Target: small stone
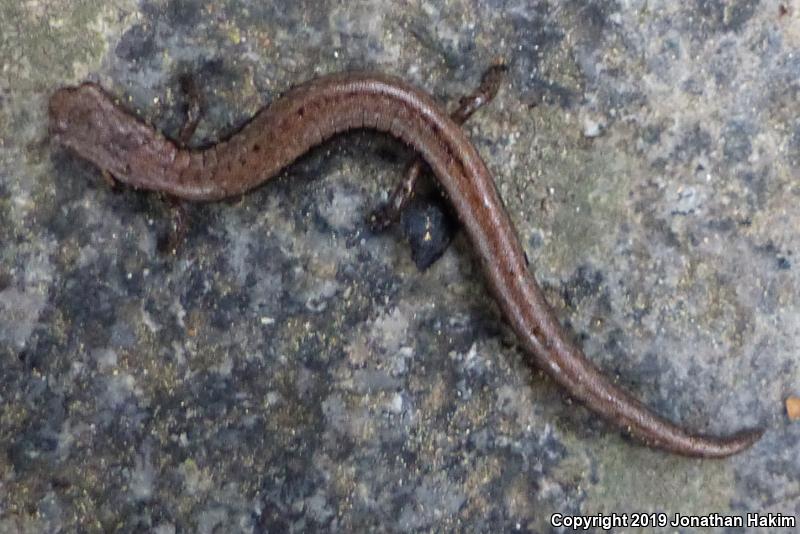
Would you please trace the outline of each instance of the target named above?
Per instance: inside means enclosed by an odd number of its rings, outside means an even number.
[[[796,397],[792,396],[787,398],[785,402],[787,414],[790,420],[795,421],[800,419],[800,397]]]
[[[588,138],[598,137],[602,131],[602,127],[601,123],[591,118],[588,117],[583,120],[583,135]]]

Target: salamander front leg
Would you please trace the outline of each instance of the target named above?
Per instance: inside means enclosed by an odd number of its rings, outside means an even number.
[[[181,248],[186,239],[189,227],[189,215],[186,203],[176,197],[168,196],[164,197],[168,204],[170,215],[170,226],[158,237],[156,246],[159,253],[176,255]]]
[[[103,169],[101,171],[101,175],[104,181],[112,192],[119,192],[120,190],[119,182],[109,170]]]
[[[183,74],[179,79],[180,89],[186,99],[184,123],[178,135],[178,142],[184,147],[188,146],[195,132],[205,110],[205,101],[201,91],[199,90],[194,76],[187,74]]]
[[[180,90],[185,99],[184,114],[184,123],[179,132],[177,139],[178,144],[182,147],[188,147],[205,110],[205,101],[193,75],[185,74],[179,77]],[[185,241],[189,227],[189,209],[185,202],[175,196],[164,195],[169,207],[171,224],[167,230],[158,238],[157,249],[161,254],[177,254]]]

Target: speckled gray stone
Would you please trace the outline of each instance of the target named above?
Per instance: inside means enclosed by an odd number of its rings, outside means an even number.
[[[800,513],[800,424],[788,421],[782,405],[788,395],[799,395],[800,251],[800,2],[791,1],[442,1],[419,2],[96,0],[37,2],[0,1],[0,532],[156,532],[551,531],[550,515],[646,511],[687,514]],[[610,429],[528,365],[489,297],[463,236],[428,271],[417,272],[399,227],[378,236],[364,221],[398,180],[410,152],[384,135],[348,134],[312,151],[274,181],[239,200],[188,207],[189,232],[175,254],[158,252],[158,244],[170,230],[170,207],[156,195],[108,188],[95,168],[47,142],[46,99],[59,86],[95,79],[167,135],[176,135],[182,123],[181,75],[194,75],[208,104],[193,143],[204,144],[226,136],[288,87],[322,73],[365,67],[400,75],[449,103],[474,89],[484,68],[501,58],[510,73],[497,99],[465,127],[492,170],[535,271],[555,309],[593,360],[656,411],[695,430],[721,434],[760,424],[769,430],[752,450],[725,461],[694,461],[643,448]]]

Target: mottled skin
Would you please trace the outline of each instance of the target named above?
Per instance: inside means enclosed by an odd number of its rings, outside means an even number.
[[[747,430],[725,438],[693,434],[658,416],[610,380],[576,346],[559,323],[527,266],[524,252],[489,171],[465,133],[429,95],[394,77],[373,73],[342,73],[316,79],[297,87],[260,112],[237,135],[203,150],[181,148],[123,110],[99,86],[90,83],[57,91],[50,100],[50,130],[55,139],[130,186],[197,201],[212,201],[243,193],[265,182],[314,146],[340,132],[361,128],[385,131],[412,146],[429,165],[454,208],[475,251],[493,295],[532,361],[588,408],[651,447],[694,457],[725,457],[749,447],[763,434],[761,430]]]

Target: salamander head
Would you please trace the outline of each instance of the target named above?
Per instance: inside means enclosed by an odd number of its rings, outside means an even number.
[[[85,83],[79,86],[59,89],[51,97],[49,103],[49,130],[52,139],[93,163],[102,170],[110,173],[120,181],[138,187],[149,187],[148,180],[154,169],[159,170],[164,157],[174,156],[172,146],[156,136],[150,128],[133,117],[115,103],[114,99],[99,86],[92,83]],[[134,166],[142,171],[133,177],[131,170]]]
[[[91,83],[85,83],[76,87],[67,87],[57,90],[51,97],[49,103],[49,132],[55,140],[80,152],[80,145],[89,142],[93,136],[97,135],[97,124],[102,118],[101,102],[108,97],[100,87]]]

